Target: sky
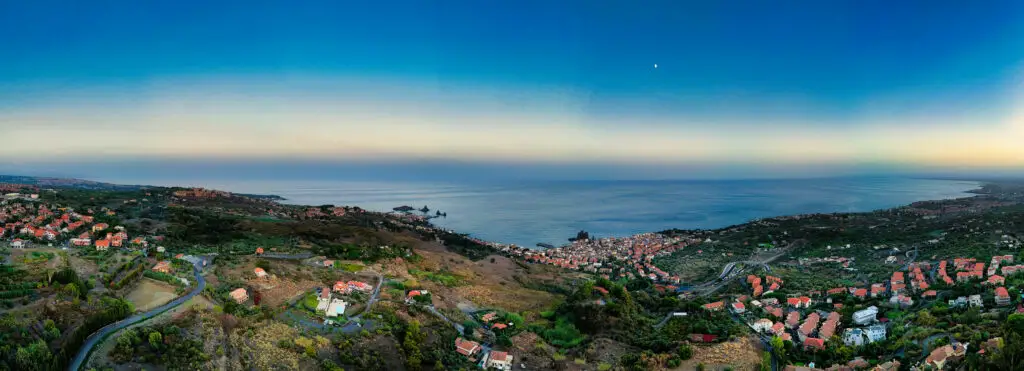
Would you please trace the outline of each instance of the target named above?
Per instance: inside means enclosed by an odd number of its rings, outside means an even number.
[[[982,6],[950,1],[773,1],[499,1],[271,2],[12,1],[0,1],[0,173],[95,177],[133,170],[175,176],[230,174],[241,176],[315,175],[478,174],[513,177],[628,178],[784,177],[863,174],[1024,173],[1024,3],[989,1]]]

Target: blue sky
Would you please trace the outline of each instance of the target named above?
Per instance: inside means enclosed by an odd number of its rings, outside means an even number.
[[[1021,88],[1024,47],[1024,10],[1019,2],[988,2],[982,7],[942,1],[877,2],[873,1],[784,2],[592,1],[402,1],[343,4],[336,2],[170,2],[104,1],[98,2],[2,1],[0,11],[0,128],[20,143],[0,150],[0,157],[15,159],[6,165],[58,162],[67,156],[107,163],[145,158],[160,162],[178,159],[363,162],[384,159],[397,163],[427,160],[579,166],[734,168],[855,168],[859,169],[1014,168],[1024,165],[1024,153],[1015,143],[1024,138]],[[47,154],[25,153],[42,134],[60,148]]]

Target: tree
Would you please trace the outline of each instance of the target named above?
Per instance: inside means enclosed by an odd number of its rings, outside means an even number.
[[[922,310],[922,311],[918,313],[916,321],[918,325],[926,327],[931,327],[936,324],[937,320],[930,312],[926,310]]]
[[[787,360],[787,354],[785,341],[781,338],[776,336],[772,338],[771,343],[772,352],[780,364],[788,364]]]
[[[693,351],[691,347],[688,345],[682,345],[678,348],[677,353],[678,357],[682,360],[687,360],[691,359],[693,355]]]
[[[61,291],[62,295],[66,298],[71,299],[78,298],[80,295],[80,291],[77,285],[73,283],[67,283]]]
[[[995,360],[1000,369],[1024,369],[1024,314],[1015,313],[1008,316],[1003,325],[1003,347],[998,354]]]
[[[151,332],[148,336],[149,342],[152,347],[156,349],[159,349],[162,342],[162,336],[159,332],[155,331]]]
[[[15,356],[15,362],[18,367],[15,369],[32,371],[39,370],[45,370],[50,363],[53,357],[45,342],[41,340],[37,340],[26,347],[18,347]]]

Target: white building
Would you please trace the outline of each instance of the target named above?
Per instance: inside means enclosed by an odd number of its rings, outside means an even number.
[[[844,343],[848,346],[860,346],[864,344],[864,331],[858,328],[850,328],[845,331],[843,338]]]
[[[343,316],[346,308],[347,304],[346,302],[340,299],[332,299],[326,311],[326,317],[332,317]]]
[[[855,312],[852,317],[854,322],[859,325],[866,325],[872,323],[877,319],[878,309],[876,306],[871,306],[863,310]]]
[[[887,331],[885,325],[878,324],[865,328],[865,332],[867,336],[869,344],[872,343],[885,340]]]
[[[766,332],[772,329],[773,323],[772,321],[768,319],[763,318],[754,322],[751,326],[755,331],[760,332]]]
[[[506,352],[498,351],[490,351],[485,357],[485,363],[488,368],[495,368],[495,369],[507,371],[512,369],[512,364],[513,356]]]
[[[316,310],[319,311],[326,311],[330,305],[331,301],[331,293],[330,289],[326,288],[322,289],[318,298],[318,304]]]
[[[983,302],[981,296],[982,295],[972,295],[968,297],[968,304],[972,307],[983,307]]]

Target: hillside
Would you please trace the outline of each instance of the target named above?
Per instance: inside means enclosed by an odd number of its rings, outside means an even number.
[[[673,230],[591,246],[588,240],[574,242],[578,252],[625,248],[635,255],[580,261],[538,258],[538,253],[480,241],[439,229],[412,214],[368,212],[352,206],[286,206],[266,197],[187,188],[89,189],[53,186],[52,191],[4,199],[0,205],[0,247],[7,258],[0,268],[0,325],[5,331],[0,367],[11,369],[64,369],[90,333],[129,314],[161,308],[175,298],[196,291],[197,296],[86,348],[86,369],[361,369],[375,370],[470,369],[484,357],[507,357],[529,369],[578,370],[766,367],[775,364],[839,365],[864,357],[871,364],[899,361],[901,370],[922,362],[944,343],[980,343],[1001,338],[1003,350],[961,357],[954,361],[998,369],[1015,363],[1004,355],[1022,346],[1013,314],[1024,278],[1014,264],[1024,220],[1018,184],[986,186],[971,198],[920,203],[871,213],[802,215],[766,219],[715,230]],[[868,326],[854,323],[855,312],[880,307],[877,318],[887,331],[881,340],[861,345],[848,344],[846,334]],[[781,323],[794,316],[797,324],[758,335],[758,322]],[[802,338],[822,337],[822,348],[808,348]],[[978,294],[982,308],[956,304]],[[975,263],[998,274],[983,272],[974,277]],[[653,280],[646,275],[651,266],[661,268]],[[198,291],[193,265],[206,289]]]

